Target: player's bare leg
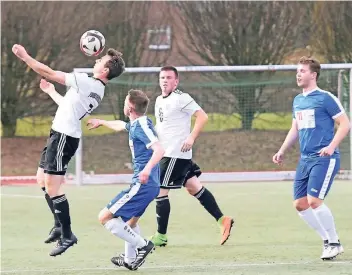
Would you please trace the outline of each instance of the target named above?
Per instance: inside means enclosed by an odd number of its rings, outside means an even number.
[[[328,239],[328,245],[326,249],[324,249],[321,259],[325,260],[329,260],[333,259],[340,254],[344,253],[344,250],[339,240],[336,230],[334,219],[331,211],[324,202],[324,201],[318,198],[308,195],[307,199],[309,206],[313,209],[314,213],[322,227],[326,231]]]
[[[168,189],[163,189],[161,188],[158,196],[156,199],[156,212],[158,228],[156,233],[150,238],[153,243],[157,246],[163,247],[166,246],[168,241],[167,236],[167,229],[169,220],[170,212],[171,209],[168,195],[170,190]]]
[[[224,216],[219,207],[212,193],[201,184],[199,178],[195,176],[191,177],[193,178],[188,179],[185,185],[186,188],[189,193],[190,194],[199,200],[199,201],[204,207],[217,221],[220,228],[222,237],[221,236],[220,244],[223,245],[228,239],[230,235],[234,222],[232,218],[228,216]]]
[[[146,257],[151,254],[154,249],[154,244],[150,241],[144,239],[135,231],[131,228],[129,224],[124,222],[120,217],[116,218],[107,208],[104,208],[99,214],[98,218],[100,223],[109,231],[114,235],[124,240],[129,243],[136,248],[137,252],[133,261],[124,266],[129,269],[134,270],[138,269],[144,262]],[[137,222],[140,217],[134,217],[130,223],[137,226]],[[124,259],[127,259],[129,255],[124,254]],[[129,250],[127,253],[129,254]]]
[[[45,178],[44,169],[39,167],[38,168],[36,178],[37,178],[37,182],[38,184],[45,194],[45,198],[50,209],[54,217],[54,225],[50,231],[48,236],[44,242],[49,243],[57,241],[61,236],[61,225],[57,216],[54,211],[54,208],[53,203],[50,197],[46,191],[45,184]]]
[[[61,175],[45,174],[45,186],[47,194],[48,194],[53,202],[54,207],[54,211],[58,217],[61,224],[62,235],[53,250],[51,251],[50,256],[55,256],[60,255],[66,251],[70,247],[77,243],[78,240],[71,230],[71,223],[69,209],[69,204],[64,193],[62,191],[60,187],[65,177]]]

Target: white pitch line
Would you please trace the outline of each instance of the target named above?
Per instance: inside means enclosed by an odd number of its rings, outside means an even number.
[[[11,197],[26,198],[42,199],[45,197],[43,196],[33,195],[17,194],[7,194],[1,193],[1,196],[7,197]]]
[[[294,265],[302,265],[317,264],[317,261],[311,261],[307,262],[281,262],[265,263],[247,263],[216,265],[188,265],[152,266],[143,267],[140,269],[192,269],[196,268],[198,269],[227,268],[232,269],[230,268],[247,267],[260,267],[271,266]],[[0,273],[6,274],[17,273],[21,272],[24,273],[33,272],[37,273],[42,272],[49,272],[53,271],[55,272],[74,271],[78,271],[111,270],[117,270],[117,267],[113,268],[103,267],[99,268],[99,267],[91,268],[61,268],[55,269],[35,269],[31,270],[27,269],[21,270],[20,269],[14,270],[5,270]],[[330,261],[328,262],[321,262],[321,264],[331,265],[352,265],[352,262],[346,261]]]

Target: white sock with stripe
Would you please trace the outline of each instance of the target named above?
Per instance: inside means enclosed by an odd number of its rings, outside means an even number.
[[[331,211],[324,203],[320,205],[320,206],[313,210],[318,219],[320,223],[327,233],[328,237],[329,243],[338,243],[339,238],[336,231],[334,219]]]
[[[328,240],[328,236],[327,233],[319,221],[314,212],[312,208],[308,208],[308,209],[301,211],[298,212],[298,215],[313,229],[319,234],[323,241]]]
[[[138,248],[142,247],[146,245],[146,241],[138,234],[133,231],[130,226],[126,223],[119,217],[120,218],[114,218],[105,223],[104,227],[108,230],[114,235],[130,243],[134,246]]]
[[[133,263],[135,261],[137,254],[137,250],[136,252],[137,247],[126,241],[125,242],[125,254],[124,261],[129,264]],[[137,223],[136,227],[132,228],[132,229],[136,234],[140,235],[140,228],[138,224]]]

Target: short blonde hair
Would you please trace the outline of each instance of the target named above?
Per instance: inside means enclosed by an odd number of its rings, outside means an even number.
[[[316,80],[318,80],[320,74],[321,66],[318,60],[306,56],[302,56],[304,57],[301,57],[298,63],[299,64],[309,65],[309,68],[311,72],[315,72],[317,73]]]
[[[129,98],[129,102],[134,105],[135,112],[140,115],[144,115],[147,111],[149,103],[149,99],[148,97],[143,91],[139,90],[135,90],[131,89],[128,93]]]

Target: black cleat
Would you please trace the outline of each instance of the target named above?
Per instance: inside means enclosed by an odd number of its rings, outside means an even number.
[[[50,232],[47,238],[44,242],[47,243],[51,243],[56,241],[60,239],[61,235],[61,228],[57,227],[54,226],[50,231]]]
[[[53,249],[49,255],[54,257],[58,255],[60,255],[66,251],[67,249],[75,244],[77,244],[78,241],[75,235],[74,236],[73,232],[70,238],[60,238],[57,243],[57,244],[54,249]]]
[[[124,266],[124,254],[120,254],[120,255],[111,258],[111,262],[115,265],[119,267]]]
[[[150,255],[155,249],[155,244],[150,241],[146,240],[147,244],[143,247],[137,249],[138,253],[137,254],[136,260],[132,263],[132,268],[135,269],[139,268],[145,261],[145,260],[149,253]]]
[[[120,267],[124,267],[132,271],[134,271],[138,269],[138,267],[134,269],[131,264],[126,263],[124,260],[124,254],[121,254],[115,257],[111,258],[111,262],[117,266]]]

